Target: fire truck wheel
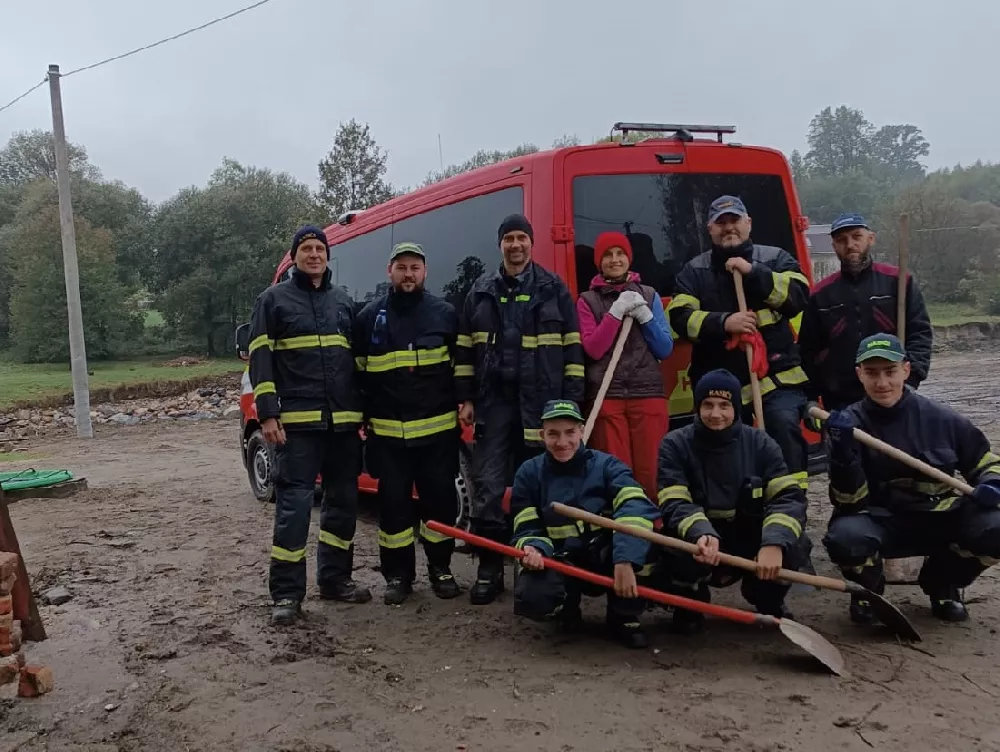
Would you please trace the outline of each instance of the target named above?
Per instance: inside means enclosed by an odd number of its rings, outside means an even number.
[[[257,500],[267,503],[273,503],[275,499],[274,481],[273,476],[275,465],[275,457],[274,450],[264,438],[261,431],[257,430],[251,435],[247,445],[247,470],[249,482],[254,495]]]

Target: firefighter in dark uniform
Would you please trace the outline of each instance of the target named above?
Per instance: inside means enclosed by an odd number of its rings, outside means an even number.
[[[270,565],[269,585],[274,604],[272,619],[274,624],[290,624],[298,617],[306,590],[306,549],[316,476],[321,473],[325,493],[321,509],[317,553],[317,579],[321,598],[361,604],[371,599],[370,591],[352,580],[353,556],[358,497],[357,480],[361,465],[361,440],[359,434],[362,415],[351,344],[354,305],[346,293],[332,284],[328,268],[329,250],[323,230],[309,225],[295,233],[290,252],[296,268],[291,278],[268,288],[257,298],[252,315],[249,372],[264,437],[277,447],[275,520]]]
[[[764,432],[744,424],[734,404],[739,399],[740,383],[733,374],[719,369],[703,375],[695,387],[696,416],[692,424],[668,434],[660,444],[658,501],[662,509],[665,532],[699,546],[698,556],[664,550],[663,566],[657,576],[665,590],[707,602],[710,598],[709,586],[727,586],[742,578],[742,594],[759,612],[779,617],[790,615],[783,604],[790,585],[775,580],[780,568],[797,570],[808,561],[811,545],[804,531],[807,499],[794,474],[789,473],[777,443]],[[702,614],[677,608],[672,618],[675,630],[687,633],[700,630],[704,622]],[[728,567],[712,568],[719,563],[719,551],[757,560],[756,574]]]
[[[501,504],[514,470],[542,450],[540,415],[547,400],[567,399],[580,403],[584,400],[584,364],[576,308],[563,281],[531,260],[533,230],[528,220],[518,213],[505,218],[498,229],[498,241],[503,259],[498,270],[481,275],[468,293],[459,320],[455,373],[463,425],[475,425],[473,460],[475,499],[471,517],[474,532],[501,543],[509,540],[509,526]],[[470,600],[477,605],[489,604],[504,587],[502,556],[484,550],[479,556],[478,580],[470,590]]]
[[[883,560],[887,558],[927,556],[917,582],[930,599],[932,614],[945,621],[964,621],[968,616],[960,591],[971,584],[983,571],[1000,560],[1000,460],[981,431],[962,415],[917,393],[907,383],[913,373],[901,342],[893,335],[880,333],[862,340],[856,355],[857,373],[867,397],[841,411],[833,411],[826,425],[830,441],[830,496],[834,510],[824,542],[832,561],[842,567],[845,577],[881,594],[884,588]],[[957,470],[975,490],[968,497],[875,450],[859,445],[852,432],[856,427],[952,476]],[[852,621],[869,624],[875,619],[868,601],[853,595],[850,610]]]
[[[637,595],[637,578],[644,573],[650,548],[649,542],[623,533],[587,525],[562,516],[551,508],[554,501],[614,519],[619,523],[652,530],[658,511],[626,465],[610,454],[587,448],[583,443],[583,416],[575,402],[555,399],[545,406],[541,417],[545,452],[525,462],[516,473],[511,496],[511,512],[514,517],[513,545],[525,551],[515,584],[515,613],[539,621],[557,620],[564,629],[575,630],[582,624],[580,605],[582,595],[598,596],[607,593],[606,623],[612,635],[631,648],[643,648],[648,644],[638,619],[646,604]],[[614,576],[615,588],[611,592],[544,568],[543,556],[556,558],[588,570]]]
[[[453,524],[459,514],[455,482],[458,471],[458,433],[457,402],[453,374],[453,356],[457,330],[457,313],[451,304],[425,291],[426,257],[421,245],[405,242],[393,246],[387,270],[392,286],[389,293],[369,303],[358,315],[355,325],[354,352],[361,377],[367,435],[365,454],[367,472],[378,480],[380,568],[386,581],[385,604],[400,605],[411,592],[415,574],[415,519],[419,519],[419,531],[427,561],[429,579],[436,596],[453,599],[460,591],[449,568],[455,541],[426,527],[427,519]],[[412,492],[415,483],[420,504],[415,508]]]
[[[877,236],[860,214],[841,214],[830,227],[833,247],[841,263],[841,270],[815,284],[803,314],[799,342],[804,367],[809,377],[808,393],[812,401],[822,398],[826,410],[840,410],[864,398],[865,392],[855,372],[854,357],[861,339],[882,332],[897,333],[899,268],[888,264],[874,263],[871,254]],[[931,357],[933,333],[928,313],[920,290],[912,277],[907,277],[905,343],[911,366],[908,384],[916,388],[928,375]],[[814,419],[807,419],[807,424],[818,433],[819,427]]]
[[[689,377],[694,385],[709,370],[721,368],[735,375],[742,385],[743,422],[752,423],[752,398],[745,352],[733,345],[739,340],[754,342],[758,356],[766,354],[767,373],[761,379],[765,430],[780,445],[787,466],[805,489],[807,485],[808,446],[799,427],[806,403],[805,386],[807,379],[801,363],[790,320],[803,310],[809,295],[808,281],[794,257],[780,248],[754,244],[750,239],[751,219],[741,198],[721,195],[709,206],[708,227],[713,249],[695,257],[684,266],[676,278],[676,293],[667,308],[673,330],[693,344]],[[748,312],[740,314],[731,270],[738,269],[743,276]]]

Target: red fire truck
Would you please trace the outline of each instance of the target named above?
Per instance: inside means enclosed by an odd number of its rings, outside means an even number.
[[[406,240],[422,244],[428,254],[427,290],[450,300],[460,311],[465,295],[477,277],[501,263],[495,232],[501,218],[513,212],[524,212],[535,228],[533,259],[565,280],[574,296],[587,288],[594,274],[593,243],[600,232],[612,230],[628,234],[634,250],[633,270],[659,291],[666,305],[674,291],[674,278],[686,261],[711,247],[705,224],[709,203],[722,193],[742,196],[752,217],[754,242],[781,247],[796,256],[811,283],[812,275],[805,234],[809,222],[802,214],[787,159],[777,150],[726,140],[736,132],[734,126],[639,123],[616,123],[611,132],[622,136],[604,144],[564,147],[519,157],[447,179],[366,210],[347,212],[325,231],[331,247],[330,265],[334,283],[342,286],[360,307],[387,291],[386,260],[394,243]],[[273,501],[273,454],[260,432],[248,377],[244,374],[240,449],[254,495],[261,500]],[[692,418],[693,400],[687,373],[691,345],[680,341],[662,366],[673,429],[687,423]],[[466,449],[458,484],[465,514],[470,490]],[[287,252],[275,271],[274,284],[285,278],[293,264]],[[237,347],[245,359],[246,326],[237,331]],[[363,491],[374,491],[377,482],[363,474],[359,482]],[[814,446],[819,437],[807,434]],[[640,141],[629,135],[643,133]]]

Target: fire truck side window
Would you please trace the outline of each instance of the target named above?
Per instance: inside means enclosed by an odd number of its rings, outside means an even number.
[[[420,244],[427,255],[428,275],[426,289],[433,294],[444,297],[460,310],[469,289],[482,272],[499,266],[501,257],[496,238],[497,227],[505,216],[511,213],[524,211],[522,187],[516,186],[466,199],[403,219],[393,224],[392,243],[408,241]]]
[[[687,261],[711,247],[706,227],[708,206],[718,195],[733,194],[742,197],[753,220],[752,240],[760,244],[777,246],[795,255],[794,230],[781,178],[777,175],[740,174],[659,173],[653,174],[598,175],[576,177],[573,181],[573,210],[578,290],[586,290],[597,271],[593,257],[594,241],[602,231],[619,231],[629,236],[633,249],[633,270],[639,273],[644,283],[654,287],[663,296],[673,296],[675,276]]]
[[[421,244],[427,256],[428,274],[426,289],[433,294],[444,297],[460,309],[471,286],[484,271],[500,264],[500,254],[496,240],[496,229],[503,217],[510,213],[523,211],[523,189],[517,186],[469,198],[410,217],[332,246],[330,266],[335,284],[341,285],[359,307],[389,291],[386,268],[391,248],[395,243],[407,241]]]

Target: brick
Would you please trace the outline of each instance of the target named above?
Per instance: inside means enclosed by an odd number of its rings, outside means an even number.
[[[0,578],[0,596],[3,596],[12,594],[16,581],[16,572],[8,576]]]
[[[12,631],[14,627],[14,617],[12,613],[8,613],[6,614],[0,615],[0,630]]]
[[[17,554],[9,552],[0,552],[0,581],[3,581],[12,576],[16,578],[19,562],[19,558]]]
[[[14,681],[19,675],[21,667],[16,656],[13,655],[8,657],[0,659],[0,685],[4,685]]]
[[[13,609],[13,599],[11,595],[0,596],[0,615],[12,614]]]
[[[13,644],[8,640],[6,641],[0,640],[0,657],[4,657],[12,655],[17,652],[18,648],[15,648]]]
[[[18,697],[34,697],[51,692],[54,687],[54,680],[50,667],[29,665],[21,669],[18,687]]]

